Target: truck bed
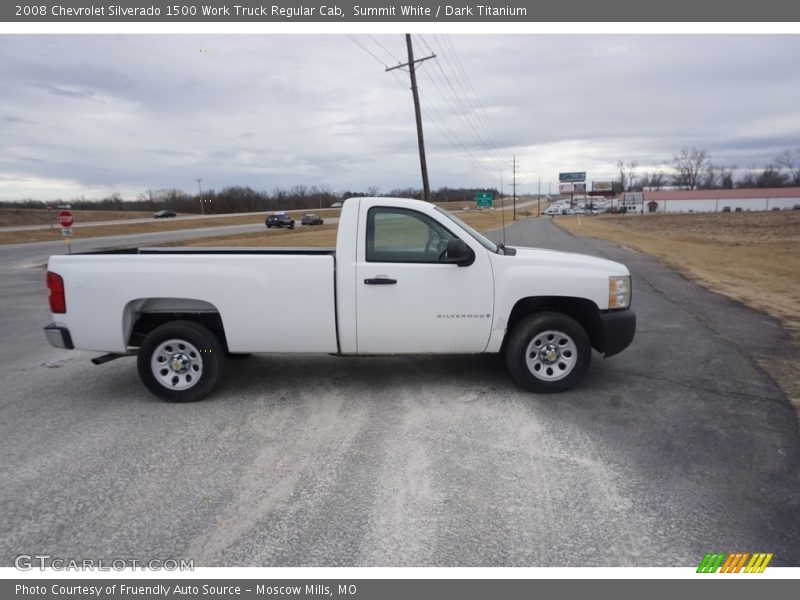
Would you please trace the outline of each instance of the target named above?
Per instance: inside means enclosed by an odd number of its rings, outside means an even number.
[[[153,247],[149,248],[123,248],[92,251],[76,253],[82,255],[119,255],[142,254],[215,254],[270,255],[326,255],[335,256],[335,248],[305,247],[271,247],[267,248],[251,247]]]
[[[64,277],[67,313],[57,315],[56,320],[69,328],[76,348],[109,352],[126,352],[133,326],[140,317],[149,313],[217,313],[223,323],[228,349],[232,352],[317,352],[334,353],[338,351],[335,312],[335,255],[333,250],[316,248],[130,248],[78,254],[51,256],[48,269]]]

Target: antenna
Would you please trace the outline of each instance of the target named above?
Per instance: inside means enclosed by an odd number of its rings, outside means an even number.
[[[500,196],[501,210],[502,226],[503,240],[503,244],[506,245],[505,217],[505,204],[503,192],[503,170],[500,171],[501,177],[501,192]]]

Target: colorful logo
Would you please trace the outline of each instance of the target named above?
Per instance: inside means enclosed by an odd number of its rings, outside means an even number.
[[[773,553],[748,553],[706,553],[703,559],[697,569],[696,573],[737,573],[741,572],[746,573],[763,573],[773,557]]]

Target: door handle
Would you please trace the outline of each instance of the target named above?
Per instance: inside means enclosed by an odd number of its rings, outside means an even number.
[[[364,283],[368,285],[392,285],[397,283],[397,279],[392,279],[384,276],[380,276],[375,278],[369,278],[364,280]]]

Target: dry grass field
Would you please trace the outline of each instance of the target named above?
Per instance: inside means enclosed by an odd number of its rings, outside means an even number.
[[[651,255],[712,290],[728,296],[779,319],[791,333],[794,345],[800,349],[800,211],[772,211],[710,214],[638,215],[587,217],[556,217],[556,223],[565,229],[576,234],[608,240]],[[796,403],[800,403],[800,366],[790,361],[765,361],[761,364],[776,377]]]
[[[0,227],[35,225],[56,225],[56,216],[59,211],[55,209],[51,210],[16,208],[0,208]],[[89,222],[145,218],[151,217],[153,212],[141,211],[106,211],[84,210],[73,210],[76,222]]]

